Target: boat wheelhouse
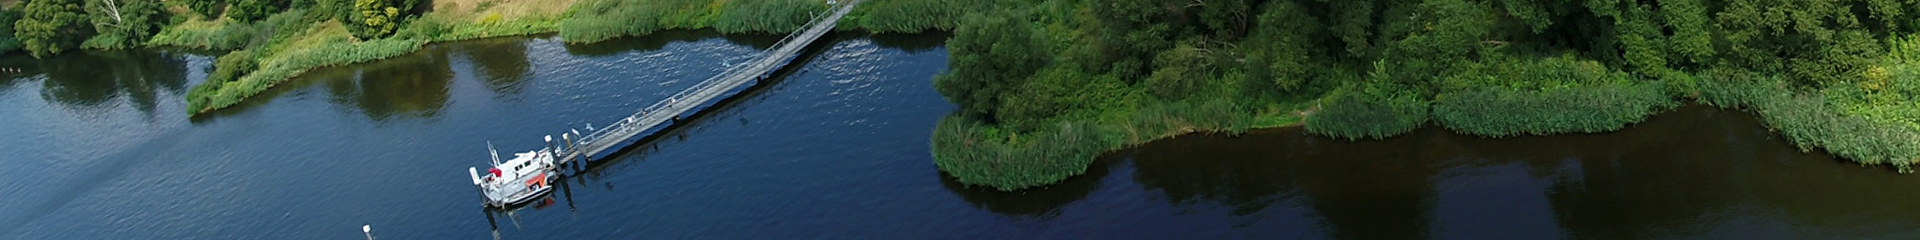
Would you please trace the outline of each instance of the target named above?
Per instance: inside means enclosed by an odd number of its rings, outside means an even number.
[[[558,180],[559,176],[555,162],[556,157],[552,147],[532,151],[515,153],[513,158],[503,162],[499,161],[498,155],[494,152],[493,165],[484,175],[475,168],[470,167],[469,172],[475,186],[479,188],[487,206],[496,207],[505,207],[524,203],[549,193],[553,190],[552,183]],[[489,143],[490,154],[493,148]]]

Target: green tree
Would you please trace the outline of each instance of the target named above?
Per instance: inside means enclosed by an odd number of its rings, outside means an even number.
[[[1260,79],[1271,79],[1273,86],[1283,91],[1292,90],[1304,83],[1312,61],[1310,57],[1312,49],[1317,48],[1315,38],[1319,37],[1324,28],[1304,7],[1292,1],[1276,1],[1266,5],[1264,10],[1257,18],[1256,28],[1244,43],[1252,64],[1247,65],[1253,78]]]
[[[241,22],[251,22],[266,18],[266,17],[279,12],[284,8],[288,1],[284,0],[251,0],[247,1],[239,1],[230,6],[228,17]]]
[[[88,47],[113,49],[136,46],[150,38],[155,33],[167,22],[159,2],[155,0],[93,0],[86,3],[86,10],[94,30],[100,34],[89,40],[84,46]]]
[[[223,0],[182,0],[191,11],[204,17],[207,19],[214,19],[219,18],[226,4]]]
[[[419,2],[415,0],[353,0],[350,25],[348,24],[349,31],[357,38],[366,39],[382,38],[392,35],[397,29],[402,21],[408,17],[419,14],[414,6]]]
[[[43,57],[62,52],[75,47],[82,40],[94,35],[91,28],[86,27],[86,20],[81,0],[39,0],[29,2],[22,8],[23,18],[15,22],[15,35],[24,45],[25,49],[29,51],[36,57]]]
[[[1044,41],[1024,18],[1004,11],[986,14],[974,13],[962,18],[962,23],[948,43],[951,52],[950,65],[953,70],[934,79],[935,89],[961,108],[961,112],[991,120],[995,119],[993,113],[1004,95],[1026,82],[1027,78],[1050,62],[1052,56]]]
[[[1462,63],[1473,62],[1492,39],[1488,38],[1495,24],[1490,5],[1459,0],[1432,0],[1416,5],[1398,7],[1411,12],[1411,17],[1396,17],[1382,27],[1383,35],[1395,39],[1387,50],[1388,55],[1382,59],[1393,66],[1398,77],[1392,79],[1408,86],[1417,86],[1421,90],[1432,89],[1429,80],[1448,74]]]
[[[5,9],[0,11],[0,53],[9,52],[22,49],[23,45],[15,36],[14,23],[21,19],[24,14],[17,9]]]
[[[399,15],[399,9],[391,6],[388,0],[355,0],[354,8],[355,12],[352,19],[353,24],[359,27],[350,29],[355,37],[365,39],[381,38],[392,34],[398,26],[397,19]]]

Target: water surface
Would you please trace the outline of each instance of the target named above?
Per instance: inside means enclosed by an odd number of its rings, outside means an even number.
[[[769,48],[780,36],[719,34],[708,31],[670,31],[586,45],[565,45],[551,37],[505,38],[439,44],[390,60],[316,70],[233,107],[197,117],[186,117],[180,95],[206,77],[212,56],[170,51],[87,52],[40,60],[15,56],[1,59],[0,76],[0,153],[1,187],[0,239],[358,239],[360,224],[373,224],[374,236],[385,239],[631,239],[636,238],[697,239],[1533,239],[1708,238],[1717,239],[1904,238],[1919,234],[1918,179],[1792,149],[1745,114],[1698,107],[1682,108],[1617,133],[1499,139],[1464,137],[1431,128],[1383,141],[1351,142],[1303,135],[1296,129],[1263,130],[1241,135],[1193,134],[1109,154],[1080,177],[1039,189],[1009,193],[965,186],[936,171],[927,142],[937,120],[956,109],[933,91],[929,79],[948,65],[943,35],[831,35],[809,48],[790,69],[680,126],[609,157],[539,206],[502,213],[483,211],[464,168],[485,165],[489,141],[505,152],[536,148],[542,135],[611,122]]]

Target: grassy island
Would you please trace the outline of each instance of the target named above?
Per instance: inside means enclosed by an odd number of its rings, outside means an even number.
[[[1044,186],[1082,173],[1099,153],[1189,132],[1242,132],[1250,128],[1299,126],[1313,134],[1353,140],[1388,138],[1427,125],[1485,137],[1612,132],[1689,101],[1755,112],[1775,131],[1807,151],[1822,150],[1865,165],[1885,164],[1906,173],[1920,157],[1920,64],[1920,14],[1920,3],[1874,0],[1240,0],[1004,0],[962,16],[949,43],[951,71],[935,78],[935,86],[961,110],[940,122],[931,141],[937,166],[963,183],[1010,190]]]
[[[656,30],[713,28],[722,32],[788,32],[803,27],[811,14],[827,10],[826,0],[352,0],[174,0],[0,0],[0,51],[26,51],[37,58],[80,49],[108,50],[142,47],[174,47],[209,50],[221,53],[207,79],[186,93],[189,113],[197,114],[228,107],[311,69],[384,59],[412,52],[431,42],[546,33],[557,33],[568,42],[594,42],[622,36],[646,34]],[[984,4],[952,0],[869,0],[840,22],[839,28],[886,32],[947,31],[957,25],[958,10]]]

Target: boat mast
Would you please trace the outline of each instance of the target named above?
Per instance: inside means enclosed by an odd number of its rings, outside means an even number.
[[[498,167],[500,165],[500,161],[497,152],[494,148],[490,141],[487,142],[489,151],[492,161],[491,163],[494,167]]]

